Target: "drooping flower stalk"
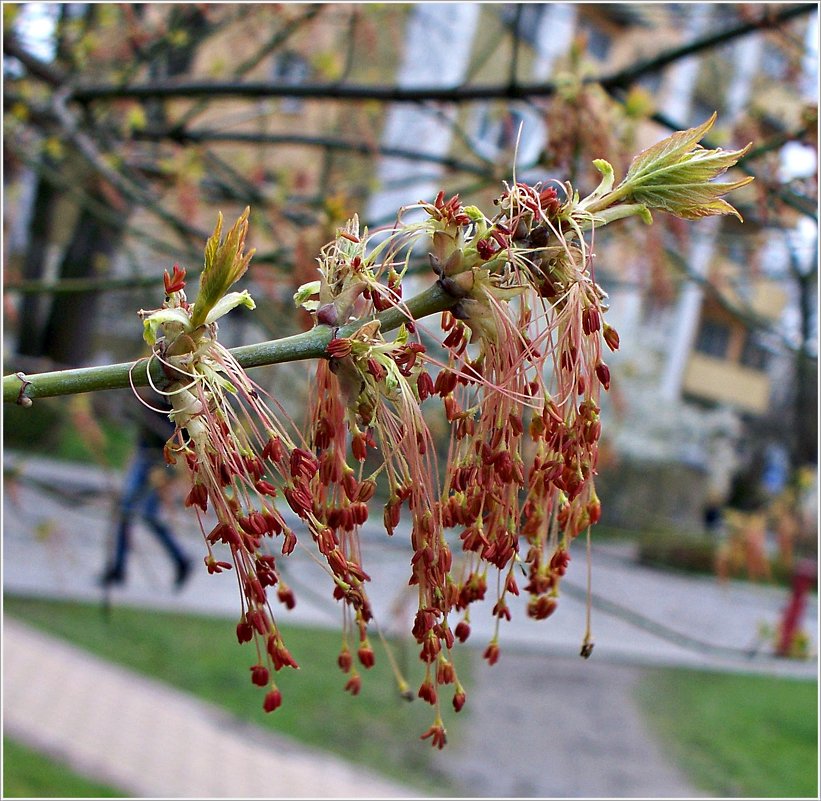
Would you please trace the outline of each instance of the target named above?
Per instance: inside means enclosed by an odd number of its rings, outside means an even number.
[[[746,151],[706,151],[696,145],[713,120],[639,153],[619,186],[607,161],[594,162],[603,177],[598,189],[582,200],[570,184],[506,184],[492,217],[454,197],[418,203],[426,218],[408,224],[401,209],[396,225],[387,232],[368,232],[354,217],[319,254],[317,280],[299,288],[294,300],[334,333],[317,368],[309,406],[310,424],[303,435],[217,341],[217,319],[237,306],[255,307],[249,293],[228,291],[246,271],[252,252],[245,252],[248,210],[222,238],[222,218],[207,244],[199,292],[193,305],[186,300],[183,269],[165,275],[166,298],[162,308],[142,313],[146,337],[168,380],[156,389],[169,400],[177,430],[166,449],[168,461],[183,459],[192,483],[186,501],[201,517],[209,573],[234,568],[240,592],[239,642],[254,642],[253,682],[268,689],[262,706],[272,712],[283,701],[272,675],[296,663],[284,643],[269,600],[270,588],[287,609],[296,603],[277,566],[298,544],[278,505],[284,500],[308,532],[299,542],[312,542],[343,611],[344,633],[338,664],[347,676],[346,690],[358,694],[362,680],[352,653],[366,670],[375,663],[368,629],[373,620],[359,530],[370,519],[377,492],[384,492],[381,519],[388,535],[407,530],[411,544],[410,581],[418,596],[412,631],[425,672],[416,694],[434,707],[434,724],[422,737],[441,749],[447,740],[439,701],[449,685],[457,713],[467,700],[453,660],[453,645],[470,637],[470,608],[494,586],[496,629],[483,655],[492,664],[499,659],[499,623],[511,618],[510,596],[518,596],[517,567],[526,569],[527,614],[539,620],[554,614],[573,539],[597,522],[602,510],[594,486],[601,429],[599,398],[612,380],[604,354],[619,347],[618,333],[605,322],[606,295],[594,280],[588,232],[631,215],[650,221],[654,207],[687,218],[737,212],[720,196],[746,183],[710,184]],[[422,249],[439,285],[454,301],[435,330],[414,320],[402,298],[402,280]],[[421,405],[437,397],[450,430],[447,458],[441,465]],[[408,317],[393,337],[387,339],[374,315],[391,308]],[[588,656],[592,647],[588,626],[581,654]],[[438,341],[442,354],[430,351],[430,339]],[[204,525],[209,508],[218,522]]]

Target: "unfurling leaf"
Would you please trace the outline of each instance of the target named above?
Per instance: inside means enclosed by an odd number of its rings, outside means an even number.
[[[694,128],[676,133],[638,154],[632,162],[625,178],[617,189],[634,201],[645,205],[650,209],[658,209],[686,219],[692,219],[721,214],[734,214],[740,218],[739,211],[720,197],[751,182],[752,176],[728,183],[711,183],[716,178],[736,163],[749,149],[751,145],[739,150],[705,149],[697,143],[711,129],[716,117],[714,113],[705,123]]]
[[[193,307],[191,318],[192,325],[196,327],[205,323],[211,310],[225,294],[228,290],[246,271],[254,250],[244,252],[250,209],[246,208],[242,215],[227,233],[224,240],[221,240],[223,218],[220,212],[213,235],[206,241],[204,267],[200,280],[200,288]]]

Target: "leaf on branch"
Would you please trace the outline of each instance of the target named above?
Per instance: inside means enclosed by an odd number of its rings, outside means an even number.
[[[721,175],[738,161],[750,148],[752,143],[739,150],[706,149],[697,144],[715,123],[715,112],[705,123],[689,130],[678,132],[636,155],[619,189],[629,189],[629,198],[652,209],[658,209],[686,219],[691,219],[722,214],[734,214],[741,220],[738,210],[720,197],[753,181],[750,177],[727,183],[712,183],[712,179]]]
[[[220,212],[213,235],[207,241],[205,251],[204,268],[200,278],[200,288],[193,307],[191,320],[194,327],[201,325],[206,321],[212,308],[224,297],[227,291],[246,271],[254,250],[244,252],[250,209],[246,208],[242,215],[227,233],[224,240],[221,239],[223,218]]]

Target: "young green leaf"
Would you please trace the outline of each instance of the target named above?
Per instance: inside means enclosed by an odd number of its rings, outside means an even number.
[[[246,208],[242,215],[227,233],[224,240],[221,239],[223,218],[220,212],[213,235],[206,241],[204,267],[201,275],[199,292],[194,304],[191,317],[192,325],[196,327],[206,322],[210,312],[227,291],[246,271],[254,250],[244,252],[250,209]]]
[[[700,126],[675,133],[640,153],[633,160],[626,176],[615,192],[649,208],[662,210],[685,219],[692,219],[721,214],[734,214],[741,219],[741,215],[722,196],[751,182],[754,178],[750,177],[727,183],[713,183],[712,180],[722,174],[746,153],[751,145],[739,150],[706,149],[697,144],[713,125],[716,117],[715,113]]]

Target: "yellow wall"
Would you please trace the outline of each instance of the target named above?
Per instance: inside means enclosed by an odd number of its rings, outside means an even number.
[[[690,357],[684,379],[683,389],[686,394],[709,401],[726,403],[744,411],[756,414],[764,413],[768,407],[770,389],[767,374],[744,366],[693,351]]]

